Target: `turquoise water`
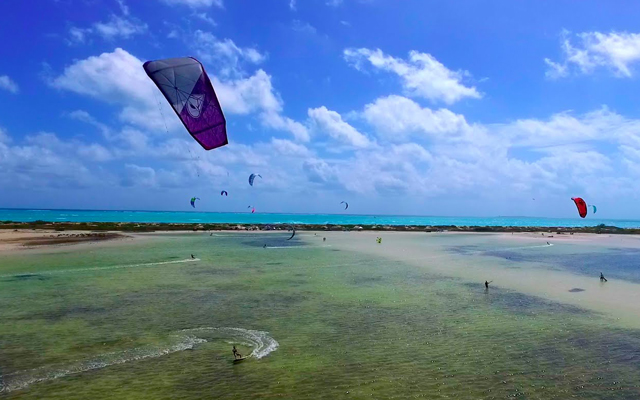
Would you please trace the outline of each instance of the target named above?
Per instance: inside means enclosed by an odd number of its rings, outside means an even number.
[[[521,217],[458,217],[369,215],[325,214],[227,213],[192,212],[122,211],[78,210],[37,210],[15,209],[0,209],[0,221],[29,222],[39,220],[55,222],[129,222],[152,223],[246,223],[267,224],[271,223],[357,225],[419,225],[498,226],[575,227],[592,226],[603,224],[625,228],[640,228],[640,220],[617,220],[592,218],[582,219],[577,218],[573,219]]]
[[[68,246],[0,254],[0,399],[169,399],[200,400],[216,398],[255,399],[371,399],[410,398],[473,400],[480,399],[638,399],[640,376],[640,332],[621,328],[597,313],[496,287],[486,292],[480,282],[472,283],[430,272],[430,265],[455,262],[447,257],[427,259],[422,267],[337,248],[333,239],[356,240],[362,233],[337,233],[326,242],[303,232],[286,246],[286,233],[221,233],[213,235],[198,233],[158,235],[106,245]],[[432,248],[434,256],[461,244],[475,249],[458,262],[468,265],[487,265],[481,250],[514,250],[512,242],[481,235],[421,235],[411,235],[405,240]],[[616,263],[621,252],[578,244],[591,255],[609,255],[609,262]],[[251,358],[237,365],[232,362],[231,345]]]

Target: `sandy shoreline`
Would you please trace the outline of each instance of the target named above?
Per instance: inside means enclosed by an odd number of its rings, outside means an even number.
[[[75,246],[106,242],[121,239],[131,238],[132,236],[127,235],[117,232],[101,232],[69,231],[61,232],[50,230],[6,230],[0,230],[0,253],[4,252],[20,250],[25,251],[44,247],[57,246]]]
[[[490,287],[510,290],[585,309],[601,314],[615,323],[628,328],[640,329],[640,284],[623,280],[610,279],[606,284],[602,284],[596,276],[590,277],[563,270],[554,270],[534,263],[516,262],[495,257],[480,258],[451,253],[434,245],[430,245],[428,235],[422,240],[416,240],[416,234],[396,232],[383,235],[383,244],[376,244],[375,239],[380,233],[364,232],[357,235],[351,235],[348,240],[344,240],[339,233],[325,233],[328,242],[338,249],[359,252],[369,256],[373,255],[389,260],[407,263],[442,276],[457,278],[469,283],[477,284],[479,291],[484,290],[483,281],[488,280],[493,281]],[[574,244],[604,247],[614,247],[636,249],[640,248],[640,237],[636,236],[603,235],[583,234],[570,236],[549,238],[530,234],[486,234],[497,241],[495,250],[510,250],[551,251],[565,244]],[[585,291],[571,292],[576,287]],[[478,255],[484,252],[478,250]]]

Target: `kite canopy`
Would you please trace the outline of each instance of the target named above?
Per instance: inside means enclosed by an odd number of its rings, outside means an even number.
[[[196,200],[200,200],[200,199],[196,197],[192,197],[190,201],[191,206],[194,208],[195,208],[195,202]]]
[[[220,194],[221,196],[225,195],[223,196],[228,196],[228,195],[227,191],[223,190],[223,192],[222,190]]]
[[[594,215],[597,211],[597,207],[594,205],[589,205],[589,207],[591,207],[593,211],[593,213]]]
[[[579,214],[581,218],[585,218],[587,214],[587,206],[585,202],[582,198],[578,197],[574,197],[576,198],[571,198],[574,202],[578,210]]]
[[[293,232],[291,236],[292,237],[290,237],[286,240],[291,240],[295,235],[296,233],[295,228],[293,228]]]
[[[254,180],[257,176],[258,177],[262,178],[262,176],[258,174],[254,174],[252,173],[249,177],[249,179],[248,180],[250,185],[253,186]]]
[[[349,206],[347,202],[343,201],[339,204],[345,204],[345,210],[348,209]]]
[[[204,149],[209,150],[228,144],[226,128],[226,121],[219,102],[209,78],[200,62],[191,56],[181,58],[172,58],[145,62],[143,66],[147,74],[171,105],[189,133]]]

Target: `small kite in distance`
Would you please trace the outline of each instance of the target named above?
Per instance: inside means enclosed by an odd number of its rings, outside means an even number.
[[[291,240],[295,235],[296,233],[295,228],[293,228],[293,232],[291,236],[292,237],[290,237],[286,240]]]
[[[221,196],[225,195],[223,196],[228,196],[228,192],[224,190],[223,191],[222,190],[220,194]]]
[[[262,178],[262,176],[258,174],[253,174],[253,173],[249,176],[249,180],[248,180],[250,185],[253,186],[255,178],[258,177]]]
[[[200,199],[196,197],[192,197],[190,201],[191,206],[194,208],[195,208],[195,202],[196,200],[200,200]]]
[[[339,204],[345,204],[345,206],[344,210],[347,210],[349,208],[349,204],[347,202],[343,201]]]

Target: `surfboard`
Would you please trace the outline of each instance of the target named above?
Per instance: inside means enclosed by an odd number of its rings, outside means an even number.
[[[244,356],[244,357],[234,359],[233,362],[236,363],[240,362],[248,358],[248,356]]]

